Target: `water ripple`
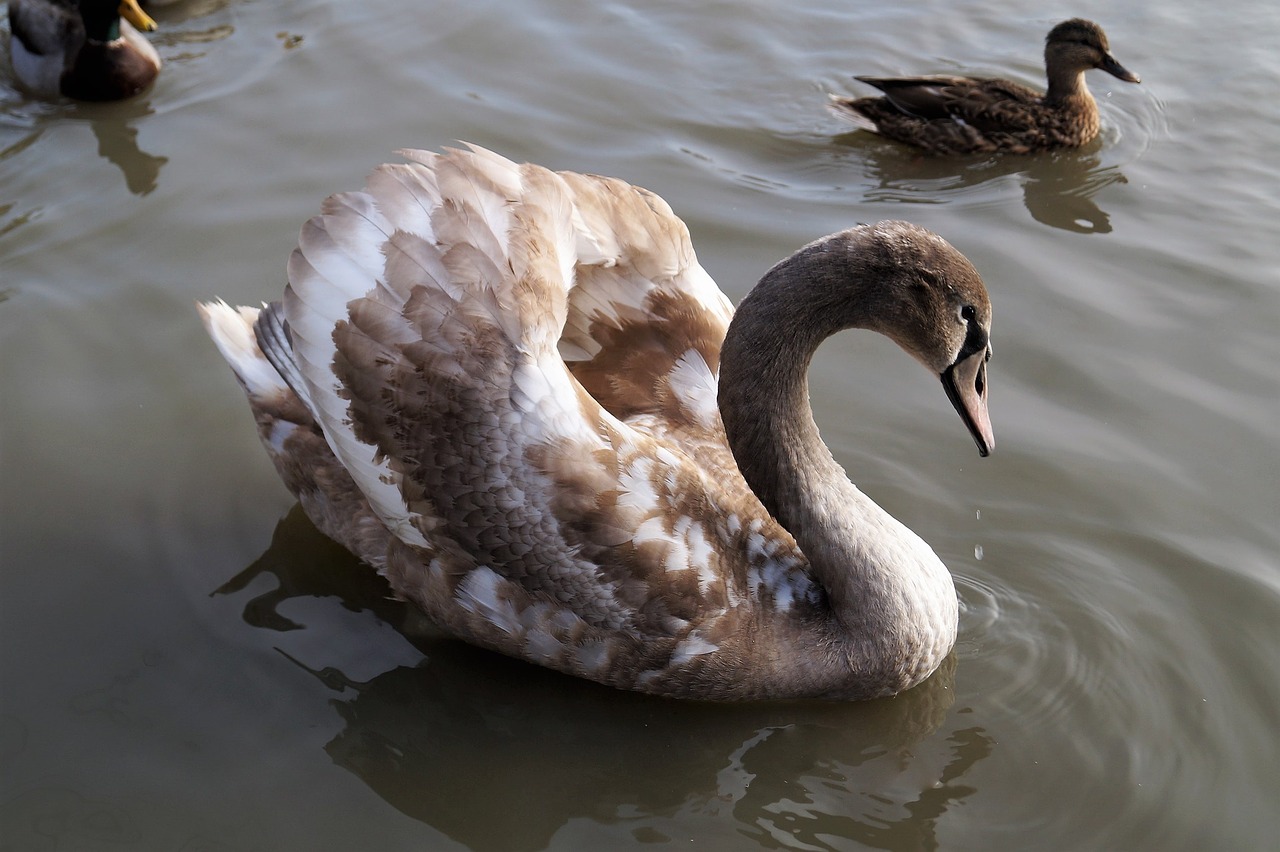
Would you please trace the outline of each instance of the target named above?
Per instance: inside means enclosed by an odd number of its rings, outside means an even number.
[[[1137,87],[1126,87],[1113,97],[1110,90],[1097,94],[1103,125],[1100,133],[1107,161],[1115,165],[1125,165],[1143,158],[1153,147],[1169,137],[1169,124],[1166,104],[1150,86]]]

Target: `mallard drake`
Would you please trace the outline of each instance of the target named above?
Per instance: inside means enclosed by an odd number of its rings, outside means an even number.
[[[61,95],[84,101],[120,100],[138,94],[154,81],[162,63],[155,49],[135,28],[155,30],[155,22],[132,0],[10,0],[8,5],[12,63],[16,78],[32,92],[47,97]]]
[[[830,106],[837,114],[870,131],[939,154],[957,154],[996,152],[1025,153],[1046,149],[1081,146],[1093,140],[1099,131],[1098,107],[1085,82],[1085,71],[1098,68],[1126,82],[1139,83],[1140,78],[1120,64],[1111,54],[1106,34],[1097,23],[1078,18],[1059,23],[1047,35],[1045,53],[1048,90],[1045,94],[1006,79],[940,75],[913,77],[856,77],[886,93],[883,97],[849,98],[833,96]]]
[[[861,226],[813,241],[769,270],[736,311],[697,262],[686,227],[659,196],[615,179],[521,165],[473,146],[468,151],[401,151],[410,163],[379,166],[360,192],[333,195],[304,227],[291,258],[283,301],[258,309],[209,302],[200,306],[206,328],[246,391],[261,437],[281,476],[318,527],[382,573],[393,589],[455,635],[469,642],[614,687],[700,699],[885,696],[918,684],[944,660],[955,642],[958,605],[952,577],[928,545],[851,484],[820,437],[808,404],[807,365],[822,339],[854,326],[885,333],[938,377],[984,456],[993,445],[985,384],[992,310],[981,277],[965,257],[940,237],[903,221]]]

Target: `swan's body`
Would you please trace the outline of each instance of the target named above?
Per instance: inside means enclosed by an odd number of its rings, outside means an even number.
[[[836,234],[807,246],[769,272],[734,316],[729,303],[697,263],[685,227],[658,196],[615,180],[515,164],[483,150],[404,153],[413,163],[377,168],[362,192],[334,195],[303,229],[283,301],[264,310],[202,305],[208,329],[246,389],[264,442],[285,481],[320,528],[382,572],[396,590],[461,639],[620,688],[709,699],[887,695],[919,683],[939,665],[954,644],[958,604],[951,576],[929,547],[850,484],[819,438],[807,405],[806,367],[817,344],[832,332],[855,325],[882,330],[940,376],[985,456],[992,442],[985,401],[990,307],[979,275],[946,241],[906,223],[882,223]]]
[[[152,45],[129,23],[148,30],[156,25],[132,0],[10,0],[8,5],[11,39],[11,60],[15,74],[24,87],[43,97],[63,96],[86,101],[108,101],[133,97],[151,84],[158,74],[162,61]]]
[[[884,97],[849,98],[832,97],[831,110],[866,130],[939,154],[1002,152],[1017,153],[1085,145],[1097,136],[1100,126],[1097,105],[1085,82],[1085,70],[1097,68],[1127,82],[1140,83],[1139,77],[1122,66],[1110,53],[1108,40],[1101,27],[1091,21],[1076,18],[1056,25],[1046,37],[1045,57],[1048,91],[1043,93],[1009,80],[942,75],[909,77],[856,77],[884,92]]]

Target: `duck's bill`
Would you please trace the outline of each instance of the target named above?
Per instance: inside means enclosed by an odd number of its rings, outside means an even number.
[[[975,441],[981,456],[988,456],[995,444],[987,406],[986,364],[989,350],[984,348],[948,367],[941,375],[943,385],[949,399],[959,414]]]
[[[141,8],[137,0],[121,0],[118,11],[132,25],[139,30],[148,32],[156,30],[158,26],[154,20]]]
[[[1132,83],[1141,83],[1140,77],[1126,68],[1117,61],[1109,53],[1103,57],[1102,63],[1099,66],[1100,69],[1124,81]]]

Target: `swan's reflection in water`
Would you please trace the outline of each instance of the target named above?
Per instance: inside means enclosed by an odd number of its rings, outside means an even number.
[[[1094,195],[1109,185],[1128,182],[1117,165],[1102,165],[1102,142],[1096,141],[1083,148],[1023,156],[931,157],[857,132],[836,137],[837,144],[857,149],[866,175],[880,186],[867,192],[867,200],[912,203],[944,203],[978,196],[989,183],[1015,179],[1020,183],[1026,208],[1035,220],[1051,227],[1078,233],[1109,233],[1112,229],[1109,216],[1098,204]]]
[[[422,632],[412,609],[389,599],[386,584],[316,531],[296,507],[277,527],[271,549],[218,592],[239,593],[271,574],[279,585],[247,602],[243,615],[250,624],[278,631],[305,628],[278,613],[281,603],[298,596],[337,596],[347,608],[372,610],[422,649],[427,658],[357,682],[334,667],[300,665],[336,694],[331,702],[344,727],[325,747],[330,756],[397,809],[475,850],[532,850],[546,848],[561,832],[581,831],[584,820],[613,837],[646,842],[706,840],[727,835],[768,847],[843,848],[851,841],[884,849],[934,849],[938,819],[974,790],[960,782],[969,769],[990,753],[993,741],[952,708],[954,659],[921,687],[892,699],[854,704],[801,702],[744,705],[680,702],[611,690]]]

